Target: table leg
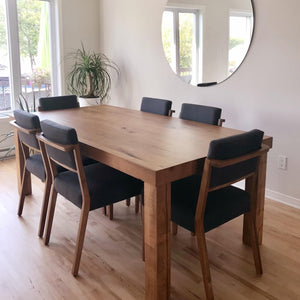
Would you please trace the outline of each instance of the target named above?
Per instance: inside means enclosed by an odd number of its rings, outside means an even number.
[[[169,184],[157,187],[144,183],[144,188],[145,198],[144,215],[145,253],[145,285],[146,295],[145,299],[154,299],[161,300],[170,298],[170,228],[171,194],[171,185]]]
[[[16,165],[17,177],[18,189],[19,195],[21,191],[22,179],[24,167],[24,158],[19,138],[18,139],[18,134],[17,129],[14,128],[14,135],[15,149]],[[25,181],[26,186],[25,187],[25,195],[29,195],[32,193],[31,184],[31,177],[29,171],[28,173],[28,177]]]
[[[267,153],[260,157],[258,165],[258,174],[257,179],[255,183],[255,198],[256,198],[254,202],[256,203],[255,212],[255,221],[258,238],[259,244],[262,244],[263,230],[264,207],[265,199],[265,189],[266,177],[267,157]],[[250,233],[246,225],[247,223],[246,215],[244,218],[243,237],[243,242],[248,245],[251,245],[250,240]],[[246,179],[246,190],[247,188],[247,184],[248,184]]]

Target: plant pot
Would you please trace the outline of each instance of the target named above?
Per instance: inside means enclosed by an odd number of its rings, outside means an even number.
[[[99,97],[95,98],[84,98],[78,97],[78,100],[80,104],[80,107],[90,106],[102,104],[100,103],[100,99]]]

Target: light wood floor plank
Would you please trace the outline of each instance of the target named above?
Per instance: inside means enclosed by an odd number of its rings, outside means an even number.
[[[17,217],[18,197],[16,175],[15,160],[0,161],[0,299],[144,299],[144,264],[142,260],[142,232],[140,215],[135,215],[134,206],[127,207],[123,202],[115,206],[115,214],[113,222],[103,215],[101,210],[91,212],[89,219],[78,279],[74,278],[71,273],[77,228],[79,220],[79,209],[61,197],[58,198],[53,227],[49,247],[45,246],[42,240],[37,236],[43,184],[33,177],[33,195],[26,197],[22,218]],[[215,299],[281,299],[300,299],[300,211],[282,204],[267,200],[265,208],[264,233],[261,251],[264,273],[261,277],[256,275],[251,250],[242,243],[242,217],[206,234]],[[196,241],[186,230],[179,228],[177,236],[172,237],[171,299],[183,300],[205,299]]]

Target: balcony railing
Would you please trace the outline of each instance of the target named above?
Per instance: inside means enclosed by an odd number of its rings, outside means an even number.
[[[51,83],[46,80],[40,80],[39,82],[35,82],[31,80],[27,77],[22,77],[21,79],[22,93],[28,103],[30,109],[34,111],[34,99],[36,100],[41,97],[46,97],[51,95]],[[9,77],[0,77],[0,111],[10,110],[12,101],[11,97]]]

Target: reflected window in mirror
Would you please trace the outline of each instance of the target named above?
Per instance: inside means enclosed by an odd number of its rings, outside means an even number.
[[[168,0],[163,13],[161,31],[163,48],[168,62],[171,68],[178,77],[187,83],[196,86],[212,86],[225,80],[233,74],[240,66],[247,54],[252,38],[254,24],[252,0]]]
[[[229,64],[228,73],[229,76],[237,69],[243,60],[246,53],[249,47],[251,40],[253,28],[253,18],[252,14],[244,12],[232,11],[230,12],[229,33],[229,59],[228,66]]]
[[[191,84],[196,85],[199,81],[201,77],[200,70],[201,70],[200,65],[201,61],[200,56],[200,10],[193,9],[171,8],[166,8],[163,14],[162,23],[162,41],[166,57],[173,71],[184,81]]]

